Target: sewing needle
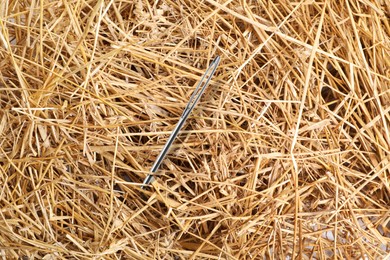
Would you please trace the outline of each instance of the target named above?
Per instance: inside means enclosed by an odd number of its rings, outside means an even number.
[[[211,63],[208,68],[205,72],[192,95],[191,96],[188,103],[185,108],[177,124],[168,139],[162,150],[158,156],[151,169],[149,174],[145,179],[141,187],[144,190],[145,186],[151,184],[155,180],[153,176],[158,169],[162,162],[168,152],[169,148],[170,148],[185,122],[196,105],[209,83],[216,70],[217,67],[220,61],[220,57],[218,55]]]

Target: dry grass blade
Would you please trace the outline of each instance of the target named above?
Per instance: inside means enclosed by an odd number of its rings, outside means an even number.
[[[381,0],[305,1],[196,0],[192,1],[101,0],[95,1],[0,0],[0,256],[6,259],[253,259],[385,259],[390,256],[390,12],[388,4]],[[221,63],[209,87],[164,161],[152,190],[141,192],[140,185],[176,123],[204,70],[216,55],[221,56]]]

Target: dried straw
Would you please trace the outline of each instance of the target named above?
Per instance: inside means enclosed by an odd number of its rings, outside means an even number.
[[[390,256],[390,43],[389,4],[382,0],[312,1],[182,0],[178,1],[86,0],[2,0],[0,7],[0,255],[5,259],[279,259],[383,259]],[[221,55],[222,62],[212,83],[164,162],[155,187],[142,195],[140,185],[177,121],[200,76],[215,55]]]

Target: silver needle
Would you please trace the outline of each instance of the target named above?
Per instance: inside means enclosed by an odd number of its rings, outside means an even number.
[[[154,180],[153,174],[157,171],[162,162],[182,127],[202,95],[209,83],[216,70],[217,67],[220,61],[220,57],[218,55],[212,62],[202,77],[195,90],[191,96],[188,103],[183,112],[176,126],[172,132],[167,142],[158,156],[151,169],[149,174],[145,179],[141,187],[143,189],[147,185],[153,182]]]

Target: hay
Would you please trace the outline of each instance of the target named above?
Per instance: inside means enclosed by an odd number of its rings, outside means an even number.
[[[0,223],[0,255],[5,259],[117,259],[123,257],[129,259],[339,259],[383,259],[390,254],[390,147],[390,112],[389,6],[383,0],[311,1],[251,1],[183,0],[179,1],[85,0],[50,1],[5,0],[0,2]],[[213,80],[163,164],[155,187],[141,195],[140,185],[177,121],[196,83],[215,55],[221,55],[222,62]]]

